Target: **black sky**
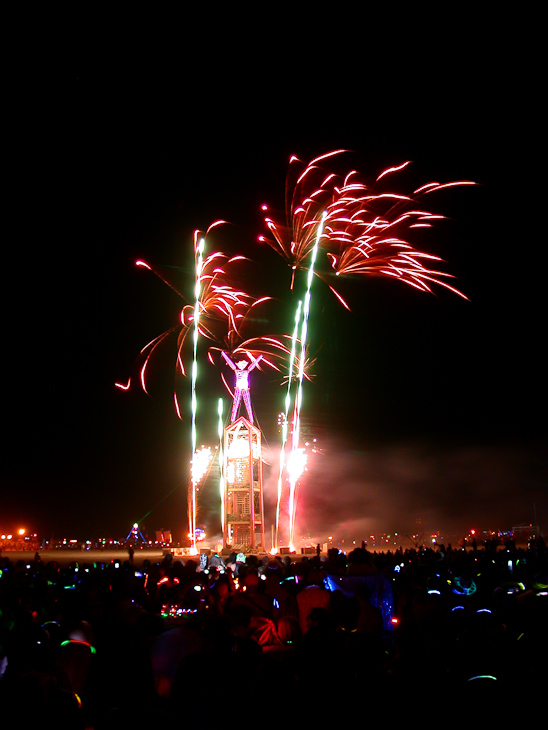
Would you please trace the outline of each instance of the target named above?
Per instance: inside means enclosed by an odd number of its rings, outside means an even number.
[[[139,348],[174,322],[180,302],[154,275],[133,266],[138,257],[158,265],[184,265],[195,231],[220,218],[230,221],[226,242],[257,261],[257,281],[276,288],[287,272],[279,258],[256,248],[263,201],[281,210],[289,156],[296,153],[303,161],[338,147],[351,150],[351,164],[372,178],[385,168],[411,159],[419,181],[473,179],[477,187],[448,191],[438,206],[449,218],[428,241],[429,249],[443,258],[470,302],[440,290],[433,297],[380,278],[344,283],[352,314],[338,309],[323,291],[314,302],[322,307],[316,380],[308,394],[310,428],[323,442],[322,468],[310,467],[314,486],[304,486],[300,497],[311,534],[320,537],[339,528],[358,537],[365,529],[410,530],[419,518],[428,529],[465,530],[476,520],[482,527],[505,529],[522,522],[547,523],[545,333],[542,206],[544,143],[534,42],[519,57],[507,41],[512,23],[492,25],[485,19],[434,22],[428,32],[409,27],[372,36],[362,17],[315,38],[306,21],[297,28],[279,20],[269,31],[257,20],[249,34],[234,23],[201,36],[186,18],[179,38],[141,29],[139,36],[110,34],[97,20],[86,33],[80,22],[57,44],[24,42],[7,78],[8,133],[4,137],[9,204],[4,263],[4,410],[8,431],[2,463],[2,530],[22,521],[42,534],[109,532],[117,536],[148,511],[147,528],[184,529],[184,496],[179,491],[188,451],[189,427],[175,418],[169,397],[172,373],[169,362],[152,399],[136,390],[124,395],[113,384],[130,376]],[[254,398],[259,420],[267,432],[276,386],[268,382]],[[513,27],[514,37],[526,31],[523,21]]]

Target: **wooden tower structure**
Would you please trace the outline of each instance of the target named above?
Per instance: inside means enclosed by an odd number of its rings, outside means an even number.
[[[245,551],[253,551],[265,550],[264,525],[264,509],[262,483],[261,431],[248,420],[242,416],[224,428],[223,441],[224,494],[223,505],[223,550]]]

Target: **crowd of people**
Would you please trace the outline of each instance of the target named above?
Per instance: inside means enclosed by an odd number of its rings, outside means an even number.
[[[60,566],[56,561],[40,558],[12,563],[8,553],[0,557],[0,697],[4,714],[13,709],[19,727],[48,727],[105,730],[122,727],[147,728],[163,723],[172,728],[206,720],[227,721],[232,713],[250,713],[254,722],[290,723],[354,717],[364,721],[376,714],[387,720],[458,718],[463,721],[505,719],[512,713],[534,719],[542,717],[548,653],[548,553],[542,539],[525,549],[491,544],[465,549],[439,547],[376,553],[363,546],[345,554],[336,551],[300,559],[234,555],[182,560],[167,555],[158,564],[132,558],[119,563]]]

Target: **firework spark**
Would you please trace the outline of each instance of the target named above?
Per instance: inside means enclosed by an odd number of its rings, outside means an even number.
[[[265,218],[265,223],[270,233],[269,237],[259,236],[259,241],[267,243],[286,260],[292,271],[290,288],[293,288],[296,269],[307,269],[310,256],[317,242],[317,233],[323,219],[338,215],[337,207],[329,204],[334,203],[336,176],[332,173],[327,173],[319,163],[340,154],[345,150],[337,150],[318,157],[308,163],[291,188],[291,175],[286,182],[286,225],[278,224],[269,216]],[[294,155],[290,162],[290,172],[294,172],[294,163],[300,162]],[[269,206],[263,205],[262,210],[267,211]]]
[[[370,186],[360,180],[355,170],[349,171],[344,177],[324,169],[325,161],[342,154],[345,150],[337,150],[316,158],[307,164],[291,188],[289,174],[286,186],[286,225],[277,224],[271,217],[264,218],[270,236],[259,236],[259,240],[268,244],[287,261],[292,270],[291,289],[294,284],[295,270],[308,268],[322,215],[325,219],[319,245],[325,254],[319,259],[315,274],[324,281],[345,308],[351,309],[332,283],[332,276],[383,276],[399,280],[422,291],[432,292],[432,286],[441,286],[466,299],[465,295],[446,281],[454,276],[437,268],[441,258],[418,249],[413,242],[418,232],[431,227],[445,216],[433,212],[424,206],[425,198],[445,189],[476,184],[471,181],[432,182],[420,186],[407,195],[385,188],[394,175],[405,171],[411,163],[407,161],[382,171]],[[296,157],[291,157],[290,172],[299,161]]]
[[[197,448],[194,454],[194,457],[191,463],[191,477],[194,485],[198,485],[209,472],[213,459],[213,453],[211,447],[202,446],[201,448]]]
[[[196,448],[190,465],[191,478],[188,491],[188,504],[189,534],[191,541],[193,550],[196,550],[197,530],[197,524],[198,492],[200,483],[206,479],[210,471],[214,456],[210,447],[203,446],[200,448]]]
[[[242,256],[229,257],[218,251],[207,255],[200,263],[200,270],[194,285],[195,300],[193,304],[187,302],[185,296],[164,272],[163,268],[150,265],[138,260],[137,265],[146,268],[154,273],[174,290],[185,302],[180,312],[179,321],[146,344],[139,353],[140,368],[139,379],[143,391],[148,394],[147,375],[149,364],[156,353],[169,340],[176,338],[175,372],[175,378],[187,375],[186,361],[192,357],[191,375],[195,372],[197,338],[202,337],[215,342],[223,342],[226,337],[232,340],[237,338],[243,323],[250,310],[266,298],[254,299],[250,294],[234,287],[235,271],[241,261],[246,259]],[[174,389],[175,406],[178,417],[181,418],[181,411],[176,392]],[[127,384],[116,382],[116,387],[127,390],[131,382],[131,378]],[[195,251],[198,245],[195,241]]]
[[[417,231],[432,228],[433,222],[445,218],[423,207],[423,199],[428,195],[450,187],[474,185],[472,181],[458,181],[447,183],[429,183],[416,189],[410,195],[378,190],[377,184],[391,174],[405,169],[409,162],[396,167],[387,169],[378,176],[373,186],[355,180],[355,172],[350,173],[337,191],[336,201],[332,205],[338,214],[329,216],[322,244],[336,276],[347,275],[385,276],[399,280],[422,291],[432,292],[432,285],[439,285],[466,299],[464,294],[443,280],[454,276],[431,266],[433,262],[440,262],[441,258],[417,249],[412,241]]]
[[[214,365],[220,368],[220,354],[225,349],[233,358],[247,353],[256,359],[262,355],[261,364],[279,373],[281,378],[288,372],[287,363],[290,353],[290,336],[285,334],[280,335],[264,334],[248,337],[252,332],[256,309],[272,300],[269,296],[261,296],[257,298],[233,285],[239,271],[240,262],[249,260],[242,256],[227,257],[218,250],[204,258],[201,267],[201,274],[194,284],[199,295],[194,304],[185,303],[180,313],[179,322],[150,341],[139,353],[140,366],[139,381],[144,392],[149,394],[147,372],[154,356],[168,340],[176,338],[175,369],[175,382],[182,376],[186,376],[189,369],[186,363],[192,358],[191,375],[195,374],[196,362],[194,351],[198,336],[208,341],[207,358]],[[184,300],[184,295],[170,281],[161,268],[151,266],[141,261],[138,265],[146,267],[165,282]],[[181,408],[175,387],[173,394],[177,416],[182,419]],[[116,383],[117,388],[128,390],[131,384],[131,377],[127,383]],[[227,390],[231,394],[231,389],[222,375]],[[308,369],[305,362],[305,374]]]

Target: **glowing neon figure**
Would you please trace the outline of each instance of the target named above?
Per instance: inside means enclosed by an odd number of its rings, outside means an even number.
[[[251,404],[248,374],[256,367],[262,358],[260,354],[258,358],[254,358],[250,353],[248,353],[253,363],[249,364],[247,360],[242,360],[234,363],[228,355],[223,350],[222,354],[225,360],[235,373],[235,388],[233,406],[231,416],[231,423],[235,422],[242,397],[243,398],[249,418],[250,423],[254,423]]]

